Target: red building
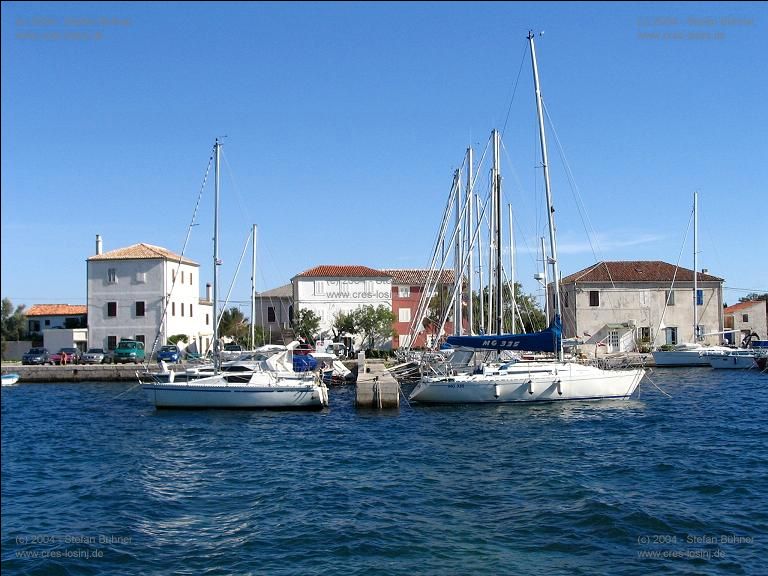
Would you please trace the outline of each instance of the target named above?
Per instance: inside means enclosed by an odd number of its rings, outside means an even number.
[[[418,348],[432,346],[439,338],[453,334],[454,326],[452,313],[443,329],[442,334],[438,334],[440,318],[432,318],[428,316],[419,326],[415,339],[411,342],[411,334],[419,309],[419,305],[431,271],[427,269],[388,269],[382,271],[392,277],[392,308],[395,318],[393,325],[395,333],[391,347],[396,348],[407,346]],[[439,292],[447,293],[449,299],[454,287],[454,273],[451,269],[441,272],[438,285],[433,294],[429,295],[430,299]],[[464,331],[466,333],[468,325],[465,317],[463,321]]]

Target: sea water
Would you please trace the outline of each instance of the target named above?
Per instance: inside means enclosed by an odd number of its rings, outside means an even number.
[[[256,411],[156,411],[138,388],[125,383],[27,384],[2,388],[2,574],[207,574],[325,575],[508,574],[768,574],[768,376],[751,371],[696,369],[656,369],[642,385],[639,400],[522,405],[410,406],[403,402],[399,410],[380,412],[354,409],[354,387],[332,388],[329,408],[318,412]]]

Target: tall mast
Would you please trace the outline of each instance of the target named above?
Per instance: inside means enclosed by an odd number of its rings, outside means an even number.
[[[478,276],[479,312],[480,316],[478,326],[480,332],[485,332],[485,329],[483,328],[485,315],[484,308],[483,279],[482,261],[483,257],[482,244],[482,235],[478,234],[477,238],[478,242]],[[476,196],[477,206],[478,228],[480,227],[482,223],[480,219],[481,213],[480,200],[479,196]]]
[[[502,286],[502,220],[501,197],[500,152],[500,135],[498,131],[493,130],[494,142],[494,225],[493,225],[495,256],[494,268],[495,290],[494,294],[495,298],[494,311],[496,316],[494,329],[496,334],[503,334],[502,320],[503,316],[502,299],[503,295]]]
[[[215,198],[214,221],[214,260],[213,297],[213,316],[214,322],[213,345],[214,375],[218,373],[220,363],[219,352],[219,336],[218,313],[218,269],[220,264],[218,243],[219,225],[219,202],[220,180],[220,152],[221,144],[217,137],[214,148],[215,154]]]
[[[474,335],[473,324],[473,290],[474,286],[473,277],[473,257],[474,249],[471,244],[471,240],[473,228],[473,190],[472,186],[473,172],[473,151],[470,146],[467,150],[467,161],[468,171],[466,192],[467,212],[467,224],[466,228],[467,248],[467,258],[468,262],[467,266],[468,286],[467,284],[468,300],[467,314],[469,335]]]
[[[550,321],[549,306],[548,282],[547,267],[547,258],[545,240],[543,236],[539,238],[541,242],[542,264],[543,275],[544,291],[544,306],[545,318],[548,323]]]
[[[516,318],[515,313],[516,309],[515,278],[514,253],[513,214],[512,205],[508,203],[509,233],[510,267],[511,304],[512,309],[511,324],[511,333],[516,333]]]
[[[462,272],[461,268],[462,256],[462,245],[463,239],[462,232],[463,224],[461,216],[462,210],[462,198],[461,173],[457,171],[455,186],[456,195],[455,202],[455,234],[454,257],[454,320],[454,335],[461,336],[462,312],[462,288],[461,284]]]
[[[697,281],[698,259],[698,193],[694,191],[694,206],[693,210],[694,216],[694,242],[693,255],[694,259],[693,264],[694,271],[693,286],[693,308],[694,312],[693,317],[694,321],[693,328],[693,341],[698,343],[699,339],[698,310],[698,285]]]
[[[535,89],[543,168],[548,214],[548,223],[550,243],[550,252],[552,263],[554,298],[554,315],[559,318],[561,314],[561,307],[559,286],[560,282],[555,235],[554,212],[551,193],[549,172],[543,113],[543,107],[537,65],[533,32],[529,31],[528,38],[531,50],[533,74]],[[563,361],[562,339],[557,352],[558,361]]]
[[[250,344],[251,350],[255,350],[256,346],[255,341],[255,321],[256,299],[256,265],[257,243],[257,226],[255,223],[252,228],[252,236],[253,242],[251,286],[251,314],[250,337]]]

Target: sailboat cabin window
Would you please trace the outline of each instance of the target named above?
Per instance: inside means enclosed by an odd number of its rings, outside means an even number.
[[[589,294],[589,305],[593,307],[596,307],[600,305],[599,291],[590,291]]]

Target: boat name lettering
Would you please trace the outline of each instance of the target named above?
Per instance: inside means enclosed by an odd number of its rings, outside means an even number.
[[[482,344],[484,346],[491,346],[508,347],[515,348],[519,347],[520,342],[515,340],[484,340]]]

